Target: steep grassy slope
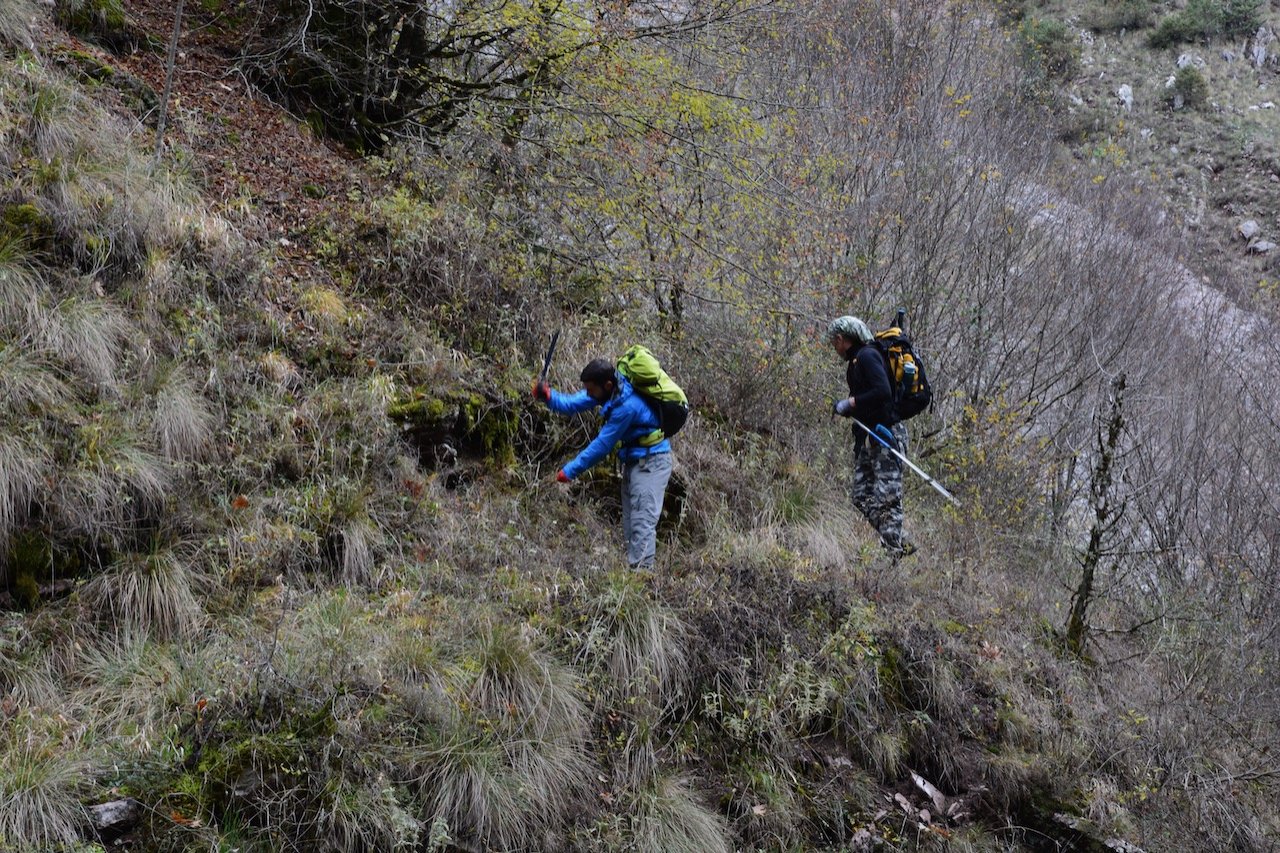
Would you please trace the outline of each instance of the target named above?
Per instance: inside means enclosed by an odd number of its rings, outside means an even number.
[[[1080,158],[1094,164],[1100,174],[1129,173],[1163,190],[1171,225],[1195,236],[1187,258],[1202,276],[1243,304],[1274,315],[1278,256],[1267,244],[1280,243],[1280,161],[1275,141],[1280,135],[1280,113],[1275,109],[1280,88],[1280,50],[1275,37],[1280,18],[1274,3],[1246,1],[1173,3],[1132,0],[1125,3],[1036,2],[1024,4],[1027,19],[1040,21],[1041,38],[1072,59],[1058,81],[1064,138]]]
[[[1241,771],[1257,755],[1249,735],[1189,743],[1200,698],[1163,695],[1168,679],[1147,674],[1178,660],[1144,634],[1101,635],[1089,660],[1064,655],[1059,635],[1076,571],[1072,501],[1054,498],[1047,423],[1019,404],[1008,377],[983,384],[981,365],[949,379],[941,366],[940,411],[917,446],[966,509],[949,511],[915,483],[907,499],[920,556],[890,564],[842,495],[849,439],[828,420],[823,391],[839,386],[841,368],[804,328],[759,329],[758,299],[733,314],[687,309],[682,327],[659,274],[603,242],[591,263],[575,264],[571,239],[546,239],[549,202],[491,163],[510,154],[475,129],[474,150],[400,150],[364,160],[325,141],[272,105],[230,69],[246,20],[210,4],[189,23],[167,151],[152,161],[151,109],[162,80],[167,4],[130,4],[128,17],[63,18],[85,41],[16,0],[0,0],[0,540],[7,597],[0,636],[0,848],[97,850],[87,806],[131,796],[143,817],[121,831],[127,850],[1102,850],[1123,837],[1154,850],[1191,845],[1262,849],[1278,829],[1262,806],[1275,781]],[[616,475],[606,469],[562,489],[548,475],[593,432],[590,421],[557,421],[527,398],[546,330],[565,326],[553,379],[570,385],[580,363],[638,338],[663,343],[701,409],[680,439],[656,581],[627,576],[616,547]],[[832,277],[831,301],[913,293],[894,268],[961,290],[972,246],[916,238],[937,197],[961,167],[876,156],[869,161],[919,206],[883,224]],[[994,198],[1000,233],[1020,233],[1022,192],[984,164],[963,197]],[[691,303],[742,298],[732,275],[755,261],[693,267],[720,289],[692,290]],[[1130,605],[1121,580],[1093,605],[1096,624],[1125,626]],[[1026,268],[1074,267],[1045,240],[1024,257]],[[625,138],[644,176],[667,168],[641,143],[658,132]],[[646,247],[679,272],[678,230]],[[805,245],[790,255],[785,238],[760,251],[795,263],[821,253]],[[740,130],[747,122],[718,103],[705,126]],[[600,164],[604,147],[572,162],[586,175]],[[958,114],[970,102],[949,91],[939,108]],[[893,21],[870,6],[858,10],[887,33]],[[1014,361],[1024,344],[987,337]],[[768,288],[802,289],[774,269]],[[590,185],[564,183],[556,193],[590,195]],[[864,172],[875,200],[895,199]]]

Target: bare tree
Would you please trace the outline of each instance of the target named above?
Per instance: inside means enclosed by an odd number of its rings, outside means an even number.
[[[165,83],[157,120],[156,141],[154,159],[158,163],[162,157],[168,109],[172,91],[173,78],[175,70],[178,46],[182,25],[183,11],[185,0],[178,0],[174,14],[174,24],[168,48],[166,62]]]
[[[1099,424],[1096,459],[1090,483],[1090,492],[1093,515],[1088,542],[1081,559],[1081,576],[1073,596],[1065,633],[1066,647],[1075,655],[1083,655],[1088,629],[1088,609],[1095,593],[1096,573],[1104,558],[1113,556],[1111,539],[1124,514],[1126,506],[1122,498],[1118,503],[1114,487],[1115,476],[1121,461],[1121,439],[1125,423],[1122,406],[1126,377],[1121,373],[1111,383],[1110,406],[1104,424]]]

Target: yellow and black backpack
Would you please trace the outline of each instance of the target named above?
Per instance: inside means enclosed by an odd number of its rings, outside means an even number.
[[[903,312],[899,311],[895,325],[874,334],[876,343],[885,359],[889,375],[896,414],[899,420],[908,420],[931,406],[932,393],[923,362],[913,350],[911,339],[902,332]]]

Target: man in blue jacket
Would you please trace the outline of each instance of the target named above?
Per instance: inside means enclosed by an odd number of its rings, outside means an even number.
[[[887,427],[899,452],[905,452],[907,433],[896,414],[887,364],[869,328],[861,319],[845,315],[831,322],[828,328],[828,337],[836,353],[847,362],[846,379],[849,395],[834,404],[834,413],[844,417],[855,417],[873,431],[879,426]],[[862,428],[855,426],[855,460],[852,498],[855,506],[879,533],[883,547],[895,558],[915,552],[915,547],[903,531],[902,491],[902,465],[898,458],[874,439],[870,439]]]
[[[567,416],[599,408],[604,423],[596,437],[556,475],[557,482],[567,483],[603,460],[616,448],[623,467],[621,488],[623,532],[629,566],[651,571],[656,554],[656,529],[672,467],[671,445],[661,432],[658,416],[653,408],[606,359],[595,359],[584,368],[580,376],[584,389],[572,395],[554,391],[543,381],[536,382],[533,391],[535,398],[547,404],[552,411]]]

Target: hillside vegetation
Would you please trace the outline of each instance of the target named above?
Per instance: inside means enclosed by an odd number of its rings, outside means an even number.
[[[1233,284],[1211,281],[1252,313],[1244,347],[1185,260],[1225,258],[1230,239],[1201,241],[1174,186],[1120,151],[1118,116],[1070,132],[1091,92],[1073,9],[925,0],[694,0],[684,4],[498,0],[485,6],[341,0],[186,3],[169,99],[164,98],[173,4],[108,0],[0,1],[0,850],[427,851],[1269,850],[1279,843],[1280,477],[1277,338],[1244,256]],[[607,465],[565,488],[553,474],[596,430],[591,419],[553,419],[528,393],[551,331],[562,331],[551,380],[569,389],[586,360],[646,342],[689,393],[696,413],[679,437],[653,579],[628,574],[618,543],[617,474]],[[882,325],[900,305],[929,367],[937,404],[911,423],[911,455],[960,497],[958,509],[910,477],[906,521],[920,552],[891,562],[848,502],[851,436],[829,413],[844,374],[823,333],[830,317],[851,312]],[[1126,44],[1205,4],[1120,3],[1143,21],[1089,24]],[[1270,194],[1228,202],[1274,218]],[[1204,139],[1192,121],[1153,129]]]

